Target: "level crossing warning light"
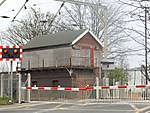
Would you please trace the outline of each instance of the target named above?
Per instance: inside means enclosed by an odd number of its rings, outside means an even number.
[[[20,58],[20,49],[18,48],[3,48],[2,51],[2,58]]]
[[[11,60],[15,61],[18,60],[22,60],[22,47],[20,46],[11,46],[13,47],[9,46],[0,46],[0,60],[6,60],[7,61]]]
[[[4,54],[8,54],[8,50],[6,49],[3,50]]]

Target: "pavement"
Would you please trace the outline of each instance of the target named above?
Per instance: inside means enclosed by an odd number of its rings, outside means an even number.
[[[73,100],[71,101],[60,101],[52,102],[36,101],[29,103],[18,104],[10,105],[0,106],[0,113],[150,113],[150,103],[146,102],[142,103],[143,102],[133,103],[127,102],[105,103],[94,101],[77,101]]]

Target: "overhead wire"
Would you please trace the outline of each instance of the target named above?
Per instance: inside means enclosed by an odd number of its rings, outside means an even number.
[[[63,1],[60,7],[54,16],[49,25],[50,26],[51,26],[57,16],[60,12],[62,8],[63,7],[65,2]],[[22,6],[14,17],[13,16],[12,23],[14,21],[24,7],[26,10],[26,3],[30,0],[26,0],[24,4]]]
[[[52,24],[56,18],[57,16],[60,12],[65,3],[66,2],[62,2],[61,6],[60,7],[56,13],[51,21],[50,20],[49,26],[52,26]],[[49,27],[49,29],[50,29],[50,28]]]
[[[14,17],[13,16],[12,23],[14,21],[19,14],[24,7],[26,10],[26,3],[30,0],[26,0],[24,4],[22,6]]]

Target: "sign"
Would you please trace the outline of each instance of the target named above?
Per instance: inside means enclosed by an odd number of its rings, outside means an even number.
[[[3,61],[18,61],[22,60],[22,46],[0,46],[0,60]]]

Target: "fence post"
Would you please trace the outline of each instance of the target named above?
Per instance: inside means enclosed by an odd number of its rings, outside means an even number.
[[[19,78],[18,85],[18,90],[19,88],[18,95],[18,103],[21,104],[21,73],[17,73],[18,75],[18,80]]]
[[[99,100],[99,79],[100,78],[96,77],[96,99]]]
[[[4,86],[3,82],[4,84],[3,79],[4,74],[1,74],[1,97],[3,97],[3,92]]]
[[[27,76],[28,76],[28,87],[31,87],[31,74],[29,72]],[[31,91],[32,90],[28,89],[27,95],[28,99],[27,97],[29,103],[31,100]]]

